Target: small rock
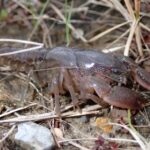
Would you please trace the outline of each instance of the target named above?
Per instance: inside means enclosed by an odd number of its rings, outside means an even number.
[[[47,128],[32,122],[25,122],[27,123],[22,123],[18,125],[18,131],[15,136],[15,140],[17,144],[21,147],[26,150],[54,150],[56,146],[53,136],[50,130]]]

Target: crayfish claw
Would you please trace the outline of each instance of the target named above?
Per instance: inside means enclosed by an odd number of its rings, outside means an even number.
[[[133,109],[138,110],[142,108],[143,106],[144,99],[137,93],[136,92],[129,89],[125,87],[122,87],[116,86],[109,92],[111,93],[107,93],[109,94],[103,97],[104,101],[110,104],[111,105],[121,108],[129,109]]]

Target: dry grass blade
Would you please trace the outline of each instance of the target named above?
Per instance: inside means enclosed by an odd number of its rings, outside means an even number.
[[[138,50],[140,56],[143,57],[143,50],[141,40],[141,29],[139,25],[140,24],[138,24],[135,31],[135,36]]]
[[[68,143],[80,149],[81,150],[91,150],[89,149],[88,149],[80,145],[79,144],[72,141],[68,141]]]
[[[137,26],[138,22],[139,21],[134,19],[134,21],[133,21],[130,29],[130,33],[127,41],[126,44],[124,52],[124,55],[127,56],[129,55],[129,51],[132,40]]]
[[[147,141],[145,141],[147,140],[143,138],[139,133],[134,130],[131,129],[125,125],[120,124],[116,123],[110,123],[110,124],[122,127],[126,129],[128,132],[129,130],[129,132],[134,138],[140,146],[142,150],[147,150],[148,145],[149,145]]]
[[[101,106],[97,104],[98,105],[90,106],[87,108],[83,108],[82,112],[91,112],[102,108],[102,106]],[[65,108],[61,110],[61,114],[62,113],[72,108],[73,108],[73,104],[66,106]]]
[[[54,115],[53,116],[54,112],[50,112],[52,113],[46,113],[42,114],[38,115],[40,114],[25,116],[20,116],[15,118],[4,120],[0,120],[0,124],[7,123],[15,123],[19,122],[34,121],[43,120],[52,118],[56,118],[58,116]]]
[[[116,43],[126,36],[126,34],[127,36],[130,30],[128,30],[130,29],[126,30],[126,32],[125,32],[121,35],[115,40],[107,46],[107,48],[111,47]],[[123,49],[125,47],[124,45]]]
[[[122,50],[125,46],[124,45],[122,46],[116,47],[102,50],[102,52],[106,53],[113,52],[120,50]]]
[[[23,49],[18,50],[11,52],[0,54],[0,56],[5,56],[12,55],[20,53],[22,53],[30,51],[37,50],[41,48],[41,46],[35,46],[35,47]]]
[[[4,56],[11,55],[19,53],[27,52],[28,51],[37,50],[41,48],[43,48],[43,43],[34,42],[32,41],[28,41],[16,39],[0,39],[0,42],[9,42],[20,43],[25,44],[36,45],[34,47],[22,49],[11,52],[0,54],[0,56]]]
[[[40,46],[43,46],[43,43],[41,43],[30,41],[17,39],[0,39],[0,42],[12,42],[19,43],[28,44]]]
[[[38,104],[34,103],[32,104],[31,104],[27,106],[15,109],[16,110],[12,110],[8,112],[1,114],[0,117],[1,118],[5,116],[7,116],[13,113],[26,109],[33,106],[37,105]]]
[[[22,1],[14,0],[13,0],[16,4],[24,9],[31,14],[33,14],[32,11],[23,4]]]
[[[110,138],[103,136],[105,137],[101,136],[106,140],[113,141],[120,143],[118,142],[122,143],[123,141],[124,143],[128,142],[129,143],[133,143],[137,144],[138,142],[134,140],[130,139],[124,139],[120,137],[121,138]],[[75,141],[80,141],[78,140],[82,141],[80,140],[89,141],[93,140],[94,141],[98,139],[96,138],[84,138],[82,139],[62,139],[64,140],[58,142],[63,143],[61,142]]]
[[[55,5],[51,4],[50,5],[51,7],[57,14],[64,22],[64,24],[67,24],[67,25],[72,31],[73,32],[77,34],[78,33],[79,37],[83,42],[87,42],[87,40],[79,33],[78,32],[75,28],[74,27],[72,24],[68,24],[66,18],[64,16],[61,12]]]
[[[58,115],[54,115],[54,112],[49,112],[51,113],[47,113],[32,115],[26,116],[22,116],[10,119],[4,120],[0,120],[0,124],[7,123],[15,123],[20,122],[33,121],[37,121],[49,119],[56,118],[58,118]],[[74,113],[76,112],[70,112],[69,114],[69,112],[61,114],[61,117],[64,118],[77,117],[87,115],[94,115],[99,113],[99,111],[92,111],[90,112],[81,112],[83,113],[78,112]]]
[[[141,28],[139,24],[138,24],[135,32],[135,36],[138,50],[140,56],[143,57],[143,52],[141,38]],[[141,5],[141,0],[134,0],[135,6],[135,17],[138,18],[139,18]]]
[[[117,29],[130,23],[129,21],[123,23],[116,25],[116,26],[109,29],[103,32],[98,34],[90,39],[88,42],[93,42],[97,40],[107,34]]]
[[[130,0],[124,0],[125,3],[129,13],[133,21],[134,17],[134,12],[131,5]]]
[[[0,140],[0,145],[4,140],[5,142],[6,138],[10,136],[11,133],[12,135],[12,133],[16,127],[16,125],[13,125],[6,135]]]
[[[28,39],[29,41],[31,39],[34,34],[35,34],[37,30],[40,25],[40,24],[42,21],[42,17],[45,10],[48,5],[49,1],[50,0],[47,0],[43,6],[42,10],[41,8],[40,16],[37,21],[34,28],[31,33]],[[33,14],[33,16],[34,16],[34,15]]]
[[[130,47],[134,34],[135,34],[136,44],[137,44],[138,52],[141,57],[143,57],[143,52],[142,48],[141,35],[140,25],[139,24],[141,23],[138,23],[140,19],[139,15],[140,15],[141,0],[134,0],[135,9],[135,13],[134,15],[134,11],[132,7],[131,2],[130,0],[124,0],[125,4],[127,8],[128,12],[126,12],[126,15],[124,15],[122,14],[123,10],[119,12],[127,19],[128,18],[130,18],[132,20],[132,24],[130,29],[130,33],[126,43],[126,46],[124,51],[124,55],[127,56],[129,55],[129,51]],[[119,8],[120,11],[122,7],[123,8],[119,1],[114,0],[114,1],[111,2],[116,6],[114,7]]]
[[[149,32],[150,32],[150,28],[145,25],[142,23],[140,23],[140,25],[141,27]]]
[[[139,17],[140,13],[141,4],[141,0],[134,0],[135,5],[136,17]]]
[[[121,16],[125,16],[124,17],[127,21],[131,21],[132,18],[131,17],[128,12],[120,2],[121,1],[115,0],[111,0],[111,1],[114,5],[117,10],[123,15]]]

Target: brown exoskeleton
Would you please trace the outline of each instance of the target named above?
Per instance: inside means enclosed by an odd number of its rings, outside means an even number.
[[[132,78],[136,80],[141,86],[150,91],[150,74],[140,67],[127,57],[116,57],[111,54],[107,54],[100,52],[83,50],[63,47],[57,47],[50,50],[45,50],[45,49],[37,51],[18,54],[7,56],[2,56],[0,61],[0,65],[5,63],[10,65],[14,68],[19,70],[27,72],[32,69],[38,70],[43,69],[51,68],[56,69],[56,73],[53,77],[51,81],[49,81],[48,75],[45,70],[45,72],[38,72],[38,75],[40,82],[48,82],[50,86],[50,93],[54,95],[56,107],[57,114],[60,110],[59,102],[59,95],[65,92],[69,92],[74,105],[77,106],[79,100],[90,99],[99,104],[101,98],[107,103],[114,106],[122,108],[133,109],[138,109],[142,108],[142,99],[140,95],[136,92],[126,87],[125,86],[128,78]],[[119,86],[118,83],[122,85],[124,86]]]

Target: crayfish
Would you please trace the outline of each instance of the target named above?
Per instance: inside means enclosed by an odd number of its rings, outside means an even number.
[[[73,48],[61,47],[57,47],[50,50],[48,49],[42,49],[38,51],[34,51],[30,52],[22,53],[6,56],[2,56],[0,60],[0,65],[10,65],[14,70],[18,70],[26,73],[32,70],[36,70],[35,73],[39,81],[43,84],[46,82],[49,86],[49,93],[54,96],[56,112],[60,111],[59,99],[61,94],[68,92],[70,95],[74,106],[78,106],[78,101],[90,99],[99,104],[101,103],[101,99],[105,102],[109,104],[120,108],[129,109],[138,109],[142,108],[143,104],[143,99],[140,94],[131,89],[126,86],[129,80],[131,81],[135,80],[139,85],[148,90],[150,90],[150,73],[146,71],[137,65],[134,61],[127,57],[108,54],[91,50],[84,50]],[[50,76],[50,72],[46,71],[37,71],[44,69],[52,69],[56,71],[54,75]],[[7,52],[10,50],[4,50],[0,52]],[[49,77],[51,76],[51,80]]]

